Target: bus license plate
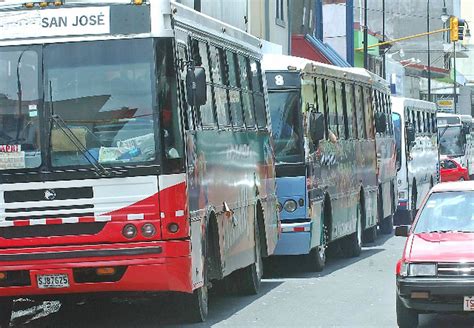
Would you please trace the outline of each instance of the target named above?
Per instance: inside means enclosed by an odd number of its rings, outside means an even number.
[[[474,296],[465,296],[464,299],[464,311],[474,311]]]
[[[69,287],[69,282],[67,274],[52,274],[50,275],[39,275],[37,276],[37,280],[38,288],[44,289],[49,288],[64,288]]]

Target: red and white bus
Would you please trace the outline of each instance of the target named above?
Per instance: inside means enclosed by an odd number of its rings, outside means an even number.
[[[186,303],[185,314],[195,321],[204,321],[207,311],[209,281],[230,276],[243,293],[257,293],[262,273],[262,258],[273,253],[278,235],[278,218],[275,190],[274,157],[270,143],[267,102],[260,65],[260,40],[170,0],[135,0],[110,3],[64,1],[0,5],[0,221],[0,319],[4,325],[10,318],[13,299],[19,297],[45,298],[108,292],[181,292]]]

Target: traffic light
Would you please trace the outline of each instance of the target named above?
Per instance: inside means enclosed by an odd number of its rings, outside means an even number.
[[[458,40],[461,41],[462,41],[464,37],[465,21],[464,19],[458,19]]]
[[[459,39],[459,21],[457,17],[452,16],[451,18],[450,16],[450,41],[453,42],[458,41]]]

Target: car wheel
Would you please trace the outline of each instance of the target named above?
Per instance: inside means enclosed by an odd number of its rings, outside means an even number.
[[[464,177],[460,177],[459,181],[465,181]]]
[[[415,310],[407,308],[401,301],[399,296],[397,294],[396,299],[396,307],[397,323],[400,328],[413,328],[418,326],[419,319],[419,315],[418,314]]]

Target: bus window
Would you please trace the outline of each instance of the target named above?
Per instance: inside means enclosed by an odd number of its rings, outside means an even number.
[[[437,129],[436,124],[437,122],[436,121],[435,114],[429,114],[431,115],[432,131],[432,132],[436,132]]]
[[[178,52],[178,58],[179,64],[178,68],[179,72],[180,96],[180,105],[184,118],[184,124],[186,130],[194,130],[196,122],[195,119],[195,114],[193,108],[187,104],[186,98],[185,85],[185,80],[188,58],[187,48],[185,44],[180,43],[177,48]]]
[[[251,65],[250,65],[252,72],[252,87],[253,95],[255,110],[255,116],[257,123],[257,127],[261,129],[266,128],[267,123],[266,116],[266,111],[264,98],[263,91],[263,84],[261,70],[260,62],[257,62],[251,59]]]
[[[235,54],[230,51],[226,51],[227,73],[227,80],[229,87],[230,87],[228,91],[229,99],[230,113],[233,127],[242,128],[244,125],[242,110],[240,99],[240,86],[238,76],[238,62]]]
[[[346,105],[347,123],[348,127],[349,139],[356,139],[357,137],[356,123],[355,106],[354,102],[353,85],[348,83],[346,83],[344,87],[346,99]]]
[[[364,97],[366,105],[365,110],[365,121],[367,137],[369,139],[373,139],[375,136],[374,126],[373,119],[374,115],[372,105],[371,107],[372,101],[371,103],[370,89],[368,88],[364,88]]]
[[[248,59],[241,55],[239,55],[240,80],[242,88],[242,103],[244,116],[245,124],[247,128],[255,128],[255,120],[253,110],[253,100],[250,85],[251,72],[249,72],[249,68]]]
[[[423,132],[422,129],[422,123],[421,118],[420,111],[416,111],[417,128],[418,132]]]
[[[316,81],[316,93],[318,102],[317,105],[317,111],[323,113],[325,120],[325,133],[327,137],[328,135],[328,119],[327,112],[325,109],[325,88],[324,81],[321,79],[317,78]]]
[[[331,132],[338,137],[339,137],[338,125],[337,118],[336,95],[334,81],[327,81],[327,98],[328,120],[328,127],[330,131]]]
[[[218,123],[219,127],[228,126],[230,125],[229,110],[228,112],[227,92],[224,86],[225,81],[224,72],[224,64],[223,51],[219,48],[212,45],[210,48],[210,57],[214,95],[215,99],[215,103]]]
[[[192,54],[195,67],[196,66],[203,66],[206,72],[207,92],[207,101],[205,105],[199,107],[199,117],[200,121],[203,126],[216,126],[215,118],[213,110],[213,103],[211,78],[212,72],[211,66],[209,65],[208,50],[207,44],[203,41],[197,40],[192,40]]]
[[[366,136],[365,120],[365,116],[364,103],[362,94],[362,90],[361,86],[356,85],[355,88],[355,104],[356,108],[357,126],[358,138],[361,139],[366,139],[367,135]]]
[[[343,85],[339,82],[335,82],[336,92],[337,117],[339,128],[340,138],[344,137],[345,139],[349,138],[347,130],[347,123],[346,125],[347,119],[347,114],[345,113],[344,102]]]

